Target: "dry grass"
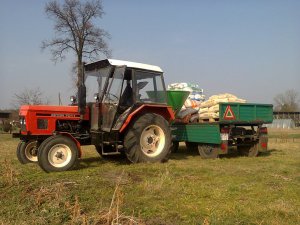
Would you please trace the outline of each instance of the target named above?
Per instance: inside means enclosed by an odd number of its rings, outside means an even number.
[[[124,170],[120,176],[121,177],[118,177],[114,192],[112,198],[110,206],[107,212],[106,213],[104,209],[104,212],[100,213],[100,220],[98,221],[103,221],[102,225],[103,224],[108,224],[106,225],[113,224],[121,224],[128,225],[139,224],[143,225],[145,223],[140,219],[136,218],[132,215],[133,216],[128,216],[123,213],[122,214],[121,208],[124,202],[124,194],[122,190],[121,183],[122,185],[122,178],[124,174]]]
[[[12,164],[8,159],[3,159],[5,160],[1,163],[0,168],[1,179],[0,184],[3,186],[7,186],[18,185],[18,178],[17,178],[19,174]]]
[[[15,151],[18,141],[12,139],[7,135],[0,135],[0,224],[108,224],[145,224],[149,225],[168,224],[269,224],[297,224],[300,220],[300,144],[291,142],[276,142],[275,138],[270,139],[269,147],[271,151],[256,158],[241,157],[233,155],[215,160],[203,160],[195,153],[187,152],[184,146],[180,146],[179,152],[172,155],[168,163],[162,164],[128,164],[124,159],[105,160],[98,157],[92,146],[84,147],[84,157],[81,161],[78,170],[61,173],[54,173],[46,174],[35,164],[22,165],[16,160]]]

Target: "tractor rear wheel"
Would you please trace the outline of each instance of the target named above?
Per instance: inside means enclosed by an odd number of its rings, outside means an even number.
[[[237,148],[239,153],[244,156],[252,157],[256,157],[258,155],[259,151],[258,144],[256,144],[258,143],[247,146],[238,146],[238,148]]]
[[[198,150],[201,157],[201,158],[206,159],[214,159],[218,157],[219,153],[219,148],[213,145],[209,145],[199,144],[198,146]]]
[[[17,157],[20,163],[24,164],[36,162],[38,161],[37,154],[37,141],[33,140],[31,140],[26,142],[24,141],[20,141],[17,147],[16,153],[17,155]]]
[[[151,113],[147,113],[136,119],[131,125],[125,135],[124,142],[125,150],[127,157],[130,161],[134,163],[145,162],[163,162],[168,160],[169,155],[171,151],[171,133],[168,122],[160,115]]]
[[[69,170],[73,169],[76,165],[78,161],[78,155],[79,151],[74,141],[67,137],[59,135],[48,138],[43,144],[43,148],[40,148],[38,152],[38,161],[40,166],[44,171],[49,172],[56,172]]]

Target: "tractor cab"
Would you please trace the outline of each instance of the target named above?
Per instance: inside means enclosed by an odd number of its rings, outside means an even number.
[[[150,65],[118,60],[108,59],[84,65],[84,71],[86,91],[86,98],[90,110],[91,136],[92,144],[101,146],[104,142],[114,146],[113,149],[117,151],[120,138],[133,117],[132,114],[143,113],[149,109],[156,111],[160,110],[159,114],[172,114],[171,110],[167,105],[167,99],[165,86],[163,76],[163,71],[159,67]],[[103,155],[106,152],[102,151]]]

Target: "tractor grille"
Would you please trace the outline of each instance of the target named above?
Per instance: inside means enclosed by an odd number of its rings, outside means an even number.
[[[21,132],[24,131],[26,131],[26,122],[25,117],[20,117],[20,128]]]

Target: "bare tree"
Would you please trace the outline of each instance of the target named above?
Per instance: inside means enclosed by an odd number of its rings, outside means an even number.
[[[71,51],[75,53],[77,58],[76,66],[77,65],[76,71],[77,75],[77,87],[82,81],[81,75],[83,69],[82,67],[83,59],[88,58],[92,59],[102,54],[106,56],[110,56],[110,51],[105,40],[111,37],[106,31],[95,26],[93,20],[97,18],[102,18],[104,13],[101,0],[91,0],[82,2],[78,0],[64,0],[62,5],[57,1],[53,0],[46,4],[45,11],[49,18],[53,20],[55,24],[54,28],[56,36],[51,40],[43,41],[42,45],[42,49],[51,48],[51,51],[54,61],[63,60],[67,52]]]
[[[30,89],[25,88],[24,90],[19,93],[14,94],[13,98],[14,98],[13,104],[15,108],[19,108],[22,105],[40,105],[45,104],[43,105],[49,104],[49,103],[48,99],[43,96],[43,92],[38,88]]]
[[[299,98],[298,100],[299,94],[294,90],[288,90],[284,93],[279,94],[274,98],[275,104],[275,109],[276,111],[289,112],[294,112],[298,110],[299,110]]]

